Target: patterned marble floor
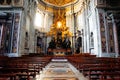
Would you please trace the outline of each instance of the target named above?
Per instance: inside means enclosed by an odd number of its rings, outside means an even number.
[[[76,70],[76,68],[68,62],[66,61],[68,60],[62,60],[64,61],[59,60],[57,61],[56,59],[55,61],[51,61],[44,69],[40,74],[41,75],[37,75],[35,80],[89,80],[86,78],[80,73],[78,72],[80,71]]]

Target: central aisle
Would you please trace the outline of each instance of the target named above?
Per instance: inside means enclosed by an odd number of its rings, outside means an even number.
[[[79,72],[76,68],[67,61],[67,59],[59,60],[60,59],[56,60],[58,59],[54,60],[56,59],[52,60],[44,69],[42,73],[41,71],[41,73],[39,76],[38,75],[36,80],[89,80],[87,79],[80,73]]]

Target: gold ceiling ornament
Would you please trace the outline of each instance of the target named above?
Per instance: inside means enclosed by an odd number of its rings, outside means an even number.
[[[70,4],[76,2],[76,0],[42,0],[45,2],[52,5],[59,6],[64,6],[68,4]]]
[[[56,40],[57,38],[57,36],[60,31],[61,35],[62,39],[67,36],[67,37],[71,37],[72,35],[73,34],[69,31],[69,27],[66,26],[66,19],[65,14],[65,10],[59,9],[57,10],[55,10],[54,13],[54,19],[53,23],[50,28],[50,31],[46,34],[49,36],[55,37]]]

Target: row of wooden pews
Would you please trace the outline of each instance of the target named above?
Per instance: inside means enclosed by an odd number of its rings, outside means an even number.
[[[86,56],[71,56],[67,57],[69,61],[70,62],[86,77],[88,77],[89,80],[120,80],[120,58],[115,58],[101,57],[97,57],[89,55],[90,56],[84,57]]]
[[[31,78],[35,78],[36,75],[41,73],[39,72],[42,71],[43,68],[51,61],[51,57],[46,57],[48,56],[44,57],[37,57],[33,56],[35,57],[23,56],[25,57],[14,57],[10,58],[8,57],[4,57],[0,58],[0,80],[22,80],[20,79],[30,80]]]

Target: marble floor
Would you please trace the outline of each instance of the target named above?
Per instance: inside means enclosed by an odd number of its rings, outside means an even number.
[[[80,74],[79,71],[72,65],[66,60],[59,60],[55,59],[57,60],[53,60],[42,70],[44,71],[41,71],[39,75],[37,75],[35,80],[89,80],[83,76],[81,72]]]

